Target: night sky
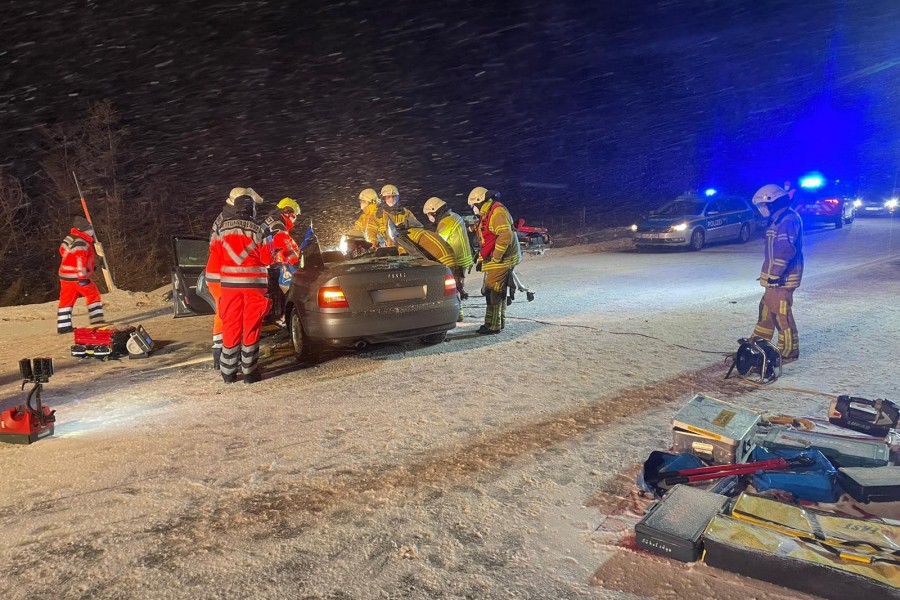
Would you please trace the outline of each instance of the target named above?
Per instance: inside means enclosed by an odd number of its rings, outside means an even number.
[[[167,172],[184,202],[214,216],[231,186],[251,185],[269,199],[295,196],[308,214],[321,219],[349,219],[357,209],[356,196],[361,188],[397,184],[404,202],[418,213],[427,197],[438,194],[460,209],[474,184],[500,189],[516,214],[536,219],[552,211],[601,214],[613,207],[646,205],[690,188],[716,187],[749,195],[763,183],[793,179],[811,169],[888,191],[893,186],[900,150],[900,3],[895,0],[620,1],[436,2],[432,0],[356,2],[14,0],[5,4],[0,51],[0,165],[31,185],[39,157],[38,125],[78,119],[91,103],[109,97],[130,129],[130,150],[147,169]]]

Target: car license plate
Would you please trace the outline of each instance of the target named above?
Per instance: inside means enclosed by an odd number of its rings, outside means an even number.
[[[657,233],[643,233],[641,237],[645,239],[658,239],[661,235]]]
[[[372,301],[376,303],[392,302],[408,300],[425,299],[427,295],[427,285],[414,286],[376,290],[370,291]]]
[[[866,207],[865,210],[870,211],[877,211],[882,209],[879,207]]]

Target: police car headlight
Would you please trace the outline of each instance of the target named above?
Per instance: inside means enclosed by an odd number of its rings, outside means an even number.
[[[893,198],[885,202],[884,207],[890,209],[896,209],[900,203],[897,198]]]
[[[680,224],[673,225],[670,230],[678,232],[684,231],[687,229],[688,225],[687,223],[678,223]]]
[[[853,203],[853,207],[857,208],[861,206],[862,206],[863,203],[861,199],[855,199]]]
[[[630,226],[630,230],[634,232],[635,232],[639,229],[638,228],[637,224],[633,224]]]

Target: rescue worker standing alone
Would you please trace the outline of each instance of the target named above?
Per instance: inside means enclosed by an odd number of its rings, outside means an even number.
[[[458,294],[461,302],[469,297],[464,290],[465,273],[474,263],[466,225],[462,217],[453,212],[441,198],[433,197],[427,200],[423,208],[423,213],[431,222],[436,224],[436,232],[451,248],[457,264],[452,270],[456,282]],[[457,322],[463,322],[462,304]]]
[[[79,296],[85,296],[89,318],[91,325],[104,323],[103,303],[97,286],[91,279],[95,268],[96,256],[93,244],[94,231],[92,226],[84,217],[76,216],[69,234],[62,242],[59,248],[61,259],[58,275],[60,282],[60,295],[58,307],[57,328],[58,335],[73,332],[72,319],[72,311],[75,303]]]
[[[263,319],[270,309],[271,301],[266,295],[268,284],[268,267],[273,261],[273,249],[264,229],[255,221],[257,198],[246,193],[234,199],[234,216],[223,221],[219,233],[220,244],[211,247],[211,252],[216,252],[221,274],[221,297],[217,307],[223,323],[222,350],[220,365],[223,380],[227,383],[235,382],[240,368],[245,383],[253,383],[262,379],[258,370],[259,340]]]
[[[474,188],[469,194],[468,203],[479,218],[477,232],[480,242],[480,250],[475,269],[484,272],[483,292],[486,299],[485,323],[479,328],[478,333],[487,335],[500,333],[505,325],[506,296],[513,269],[521,260],[521,250],[516,236],[513,230],[513,220],[507,208],[498,201],[499,193],[479,186]]]
[[[783,188],[772,183],[761,188],[753,197],[753,202],[764,217],[770,217],[765,234],[765,256],[759,280],[765,291],[759,306],[758,321],[751,338],[772,341],[776,329],[778,333],[777,347],[784,362],[791,362],[799,358],[799,335],[792,313],[793,293],[800,285],[804,268],[803,251],[803,230],[801,218],[791,207],[791,194]]]

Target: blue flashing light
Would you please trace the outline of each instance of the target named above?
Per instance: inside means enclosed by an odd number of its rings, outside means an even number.
[[[705,195],[708,197],[714,196],[717,192],[718,191],[712,188],[710,188],[705,190]]]
[[[800,187],[806,189],[815,189],[820,188],[824,185],[825,181],[821,176],[817,175],[810,175],[804,177],[800,179]]]

